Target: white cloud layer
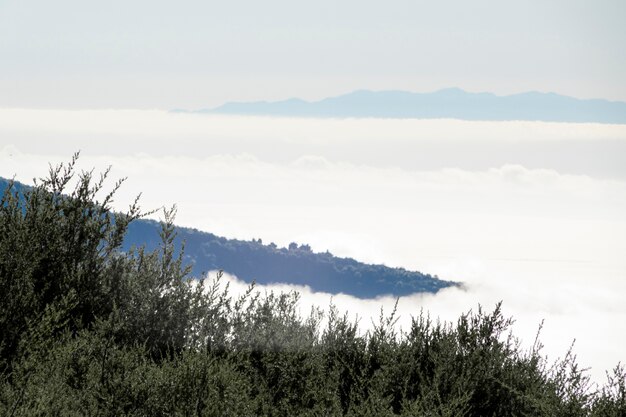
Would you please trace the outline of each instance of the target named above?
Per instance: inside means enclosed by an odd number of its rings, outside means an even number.
[[[344,161],[359,165],[400,168],[413,171],[433,170],[452,167],[475,171],[510,164],[520,164],[530,168],[552,168],[564,173],[595,175],[626,179],[626,167],[621,156],[626,153],[626,125],[580,124],[517,121],[491,122],[447,120],[377,119],[328,119],[248,117],[174,113],[157,110],[48,110],[0,109],[0,143],[17,145],[22,152],[66,156],[79,149],[90,155],[109,155],[124,156],[142,154],[157,156],[189,156],[201,158],[217,155],[251,155],[271,163],[287,164],[309,155],[299,163],[324,163],[324,159],[312,160],[311,156],[319,156],[333,162]]]
[[[626,125],[520,121],[469,121],[450,119],[416,119],[304,118],[221,115],[169,112],[161,110],[65,110],[0,108],[0,128],[6,131],[46,134],[117,135],[148,135],[159,138],[174,135],[201,137],[212,140],[223,138],[253,142],[260,139],[286,143],[290,142],[320,144],[335,143],[339,141],[361,142],[374,140],[411,141],[428,139],[460,141],[469,140],[527,141],[546,140],[581,140],[626,139]]]
[[[604,172],[601,167],[624,158],[617,151],[626,141],[626,126],[507,122],[482,122],[391,120],[335,120],[216,117],[137,111],[56,111],[0,110],[0,175],[26,182],[46,174],[48,163],[65,162],[78,147],[84,150],[79,166],[99,170],[113,164],[112,177],[129,176],[115,203],[121,209],[140,191],[145,209],[177,203],[179,210],[178,223],[230,237],[258,238],[284,246],[293,241],[310,244],[315,251],[327,251],[361,260],[423,271],[467,283],[466,290],[450,289],[434,295],[402,297],[398,306],[403,326],[422,308],[449,321],[480,303],[488,309],[502,299],[506,313],[516,317],[516,334],[531,343],[541,319],[546,320],[542,339],[551,358],[563,355],[574,337],[581,364],[591,366],[595,380],[602,380],[604,370],[625,359],[626,324],[626,176],[622,171]],[[389,312],[394,300],[388,297],[368,301],[337,294],[332,300],[340,307],[360,316],[365,327],[379,314],[381,304]],[[302,288],[302,312],[306,314],[313,303],[326,308],[331,297]]]

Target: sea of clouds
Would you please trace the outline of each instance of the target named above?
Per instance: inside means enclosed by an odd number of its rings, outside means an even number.
[[[112,178],[128,177],[114,204],[121,210],[141,191],[143,208],[178,205],[177,223],[233,238],[258,238],[284,246],[293,241],[310,244],[314,251],[329,251],[366,262],[400,266],[464,283],[463,288],[446,289],[434,295],[403,296],[398,302],[399,325],[406,328],[421,308],[444,320],[452,320],[481,303],[488,310],[502,300],[505,313],[516,318],[515,332],[527,346],[532,343],[541,320],[545,320],[542,336],[547,356],[554,359],[565,354],[573,339],[581,364],[592,367],[593,379],[601,381],[605,371],[626,358],[626,173],[626,126],[616,125],[524,122],[472,122],[451,120],[309,119],[219,116],[151,111],[123,110],[79,111],[0,109],[0,175],[28,183],[35,177],[46,176],[48,163],[66,162],[74,151],[81,149],[80,168],[101,170],[112,164]],[[390,296],[365,301],[344,295],[333,295],[332,302],[359,319],[366,330],[383,310],[390,312],[396,299]],[[300,307],[305,315],[312,305],[328,307],[332,295],[278,284],[264,289],[298,289],[302,294]],[[227,276],[234,291],[241,291],[246,284]]]

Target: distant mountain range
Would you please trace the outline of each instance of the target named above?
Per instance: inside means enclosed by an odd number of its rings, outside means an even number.
[[[341,258],[328,253],[315,253],[306,245],[291,244],[288,248],[280,248],[273,244],[263,244],[260,239],[249,241],[228,239],[194,229],[177,227],[178,235],[175,242],[178,246],[185,241],[185,261],[193,266],[192,275],[199,278],[203,273],[213,270],[223,270],[247,282],[255,281],[261,284],[276,283],[285,283],[309,286],[313,290],[334,294],[343,293],[362,298],[371,298],[383,295],[401,296],[419,292],[427,292],[434,293],[441,289],[456,285],[454,282],[441,280],[434,276],[399,268],[392,268],[382,265],[373,265],[362,263],[350,258]],[[128,250],[133,246],[145,246],[149,251],[158,248],[160,243],[160,224],[152,220],[137,220],[130,224],[123,246],[123,250]],[[8,186],[9,181],[0,177],[0,197]],[[22,192],[29,187],[16,182],[17,192]]]
[[[551,93],[530,92],[505,96],[498,96],[491,93],[470,93],[457,88],[449,88],[430,93],[417,93],[402,91],[372,91],[362,90],[313,102],[304,101],[296,98],[273,102],[230,102],[213,109],[198,110],[198,112],[219,114],[338,118],[416,118],[420,119],[447,118],[466,120],[500,121],[513,120],[560,122],[589,122],[619,124],[626,124],[626,103],[597,99],[583,100]]]

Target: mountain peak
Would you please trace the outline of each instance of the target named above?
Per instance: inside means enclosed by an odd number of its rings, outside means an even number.
[[[471,94],[460,88],[456,87],[447,87],[449,88],[444,88],[436,91],[432,94],[455,94],[460,95]]]
[[[442,118],[491,121],[514,120],[557,122],[601,123],[626,124],[626,103],[598,99],[590,100],[582,100],[553,93],[528,92],[505,96],[498,96],[492,93],[472,93],[457,87],[451,87],[428,93],[419,93],[397,90],[374,91],[365,89],[312,102],[306,101],[296,98],[273,102],[227,103],[207,113],[273,116],[336,118],[348,117],[437,119]]]

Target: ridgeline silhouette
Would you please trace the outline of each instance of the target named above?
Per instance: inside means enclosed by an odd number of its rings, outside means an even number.
[[[464,120],[497,121],[513,120],[557,122],[601,123],[622,124],[626,123],[626,103],[599,99],[578,99],[552,93],[530,92],[504,96],[498,96],[491,93],[470,93],[457,88],[449,88],[430,93],[416,93],[404,91],[374,91],[362,90],[313,102],[292,98],[287,100],[272,102],[263,101],[255,102],[230,102],[213,109],[200,110],[197,112],[220,114],[253,115],[299,117],[348,118],[406,118],[429,119],[449,118]]]
[[[420,292],[428,292],[435,293],[441,289],[459,284],[449,281],[442,280],[435,276],[407,270],[403,268],[392,268],[382,265],[373,265],[362,263],[350,258],[337,257],[328,252],[322,253],[313,253],[308,245],[292,243],[288,248],[279,248],[273,243],[263,244],[261,239],[249,241],[222,238],[213,234],[189,228],[175,227],[176,235],[174,243],[178,247],[185,243],[184,261],[191,266],[191,275],[202,277],[204,272],[221,270],[234,275],[248,283],[255,282],[262,284],[277,283],[285,283],[309,286],[314,291],[336,294],[342,293],[364,298],[372,298],[384,295],[400,296]],[[127,252],[134,246],[143,246],[150,251],[158,248],[161,242],[159,235],[161,225],[155,220],[137,219],[129,225],[121,248]],[[0,194],[9,185],[9,180],[0,178]],[[28,189],[24,184],[14,183],[14,189],[22,191]]]

